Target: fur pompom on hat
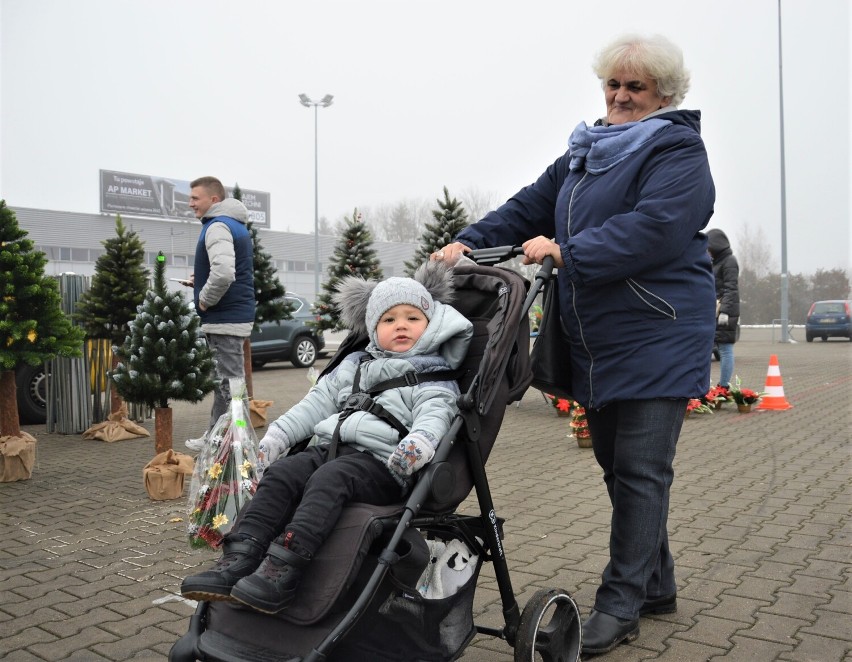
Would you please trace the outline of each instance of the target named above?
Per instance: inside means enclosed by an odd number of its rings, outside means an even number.
[[[397,305],[406,304],[419,308],[431,320],[435,301],[445,304],[453,303],[454,293],[451,269],[443,262],[429,261],[419,267],[412,278],[393,277],[381,282],[365,280],[361,278],[352,276],[343,279],[333,300],[341,312],[341,320],[345,326],[359,333],[366,333],[372,338],[381,315],[389,309]]]

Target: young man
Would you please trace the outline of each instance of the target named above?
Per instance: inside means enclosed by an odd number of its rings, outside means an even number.
[[[199,452],[206,442],[207,434],[221,415],[227,411],[231,397],[228,379],[233,378],[245,378],[243,342],[251,333],[255,317],[253,246],[247,226],[248,211],[240,201],[227,197],[223,184],[215,177],[202,177],[191,182],[189,206],[201,221],[202,228],[196,248],[192,283],[196,309],[202,320],[202,330],[215,357],[216,385],[208,428],[200,438],[186,440],[186,447]]]

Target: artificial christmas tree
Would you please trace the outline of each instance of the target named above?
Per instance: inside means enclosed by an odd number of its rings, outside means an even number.
[[[427,223],[420,240],[420,245],[411,262],[406,262],[407,275],[411,276],[422,263],[429,260],[431,254],[452,242],[455,236],[468,225],[467,213],[460,202],[454,198],[450,198],[447,187],[443,187],[444,200],[437,199],[439,208],[432,211],[435,222],[431,224]]]
[[[349,276],[356,276],[369,280],[382,280],[383,274],[376,253],[372,246],[373,241],[371,233],[363,221],[360,213],[355,209],[351,218],[346,220],[343,234],[331,257],[328,269],[328,278],[323,284],[323,292],[314,304],[312,310],[320,318],[313,324],[319,331],[330,330],[334,331],[343,329],[340,319],[340,312],[331,299],[336,292],[342,278]]]
[[[277,277],[277,273],[272,256],[264,250],[261,244],[258,232],[253,223],[249,222],[247,226],[251,237],[253,248],[254,285],[256,309],[255,316],[255,329],[264,322],[291,319],[293,307],[284,297],[286,293],[285,288]],[[244,349],[246,388],[249,398],[253,397],[251,350],[250,340],[247,338],[244,344]],[[242,192],[237,182],[232,191],[232,198],[242,202]]]
[[[155,409],[155,435],[156,453],[165,452],[172,447],[171,399],[197,402],[214,389],[212,353],[200,333],[200,319],[192,309],[181,292],[168,291],[165,281],[165,256],[160,252],[155,266],[153,288],[147,293],[135,319],[129,324],[130,332],[122,345],[114,348],[120,362],[110,375],[120,396],[129,402],[145,404]]]
[[[144,265],[145,255],[144,246],[137,233],[126,230],[120,215],[116,215],[116,236],[103,241],[104,253],[98,257],[90,287],[78,301],[74,318],[83,328],[95,349],[100,345],[99,340],[107,341],[109,369],[115,369],[118,359],[111,350],[112,346],[121,344],[127,335],[129,322],[135,318],[137,309],[144,299],[148,286],[149,273]],[[102,412],[100,398],[95,397],[93,419],[101,422],[107,415],[121,411],[123,404],[115,389],[111,387],[109,412]],[[92,351],[95,374],[100,375],[106,371],[106,367],[98,364],[104,360],[100,352]]]
[[[27,232],[19,227],[14,212],[6,206],[5,200],[0,200],[0,437],[33,440],[31,436],[21,432],[18,415],[14,369],[20,364],[39,365],[57,356],[80,356],[82,352],[83,331],[73,325],[71,321],[62,311],[57,282],[53,277],[44,275],[46,259],[42,252],[34,250],[33,242],[27,238]],[[3,447],[0,451],[0,474],[5,474],[7,453]],[[26,475],[20,477],[27,478],[32,466],[30,462]]]

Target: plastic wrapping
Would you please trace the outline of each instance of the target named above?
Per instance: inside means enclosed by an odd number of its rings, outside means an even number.
[[[208,435],[204,447],[197,458],[190,487],[188,529],[190,547],[219,549],[223,538],[232,528],[237,515],[255,493],[258,481],[258,441],[250,421],[250,414],[245,394],[245,382],[241,379],[230,379],[229,383],[232,397],[230,410],[222,415]]]

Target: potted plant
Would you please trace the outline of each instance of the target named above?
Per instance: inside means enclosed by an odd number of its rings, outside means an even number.
[[[742,387],[740,378],[735,375],[734,383],[730,390],[730,397],[736,402],[739,413],[746,413],[750,412],[753,404],[757,403],[764,394],[763,392],[758,392]]]
[[[713,406],[713,408],[717,410],[721,409],[722,405],[730,399],[730,392],[729,388],[719,385],[711,388],[704,397],[705,403]]]
[[[544,393],[545,398],[555,409],[558,416],[571,416],[571,401],[564,398],[559,398],[555,395]]]
[[[688,400],[686,410],[686,418],[693,412],[699,414],[712,413],[712,410],[706,402],[705,403],[702,399],[694,398]]]

